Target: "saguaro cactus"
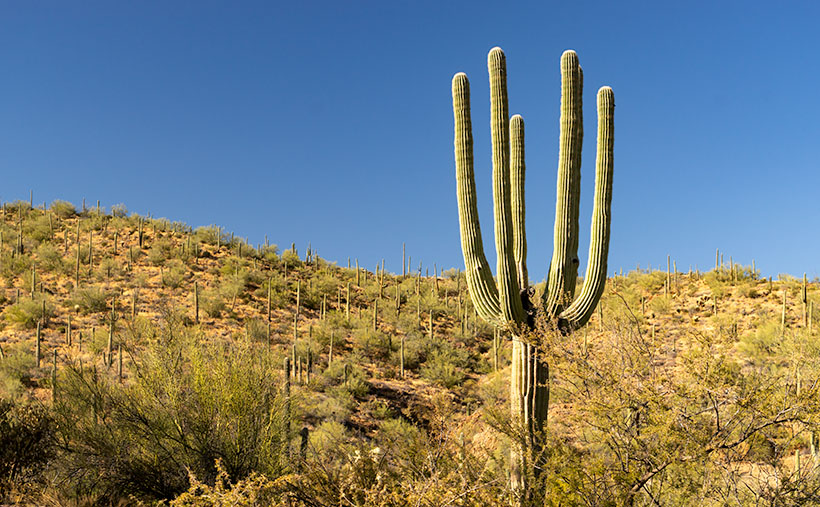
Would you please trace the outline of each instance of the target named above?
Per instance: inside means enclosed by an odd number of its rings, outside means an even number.
[[[512,447],[510,478],[512,490],[520,503],[527,497],[527,477],[537,473],[540,450],[539,438],[547,418],[549,369],[529,335],[536,329],[536,314],[548,319],[557,331],[566,335],[584,325],[594,312],[605,285],[610,228],[610,213],[613,167],[613,126],[614,96],[611,87],[602,87],[598,93],[598,140],[595,191],[588,264],[581,293],[574,298],[579,261],[577,257],[581,152],[583,134],[582,117],[583,74],[575,51],[566,51],[561,58],[562,85],[559,160],[553,254],[546,288],[540,301],[534,301],[527,275],[524,192],[524,121],[520,115],[509,117],[506,81],[506,57],[500,48],[493,48],[488,55],[488,68],[490,77],[495,241],[497,257],[497,279],[493,275],[484,253],[476,201],[470,109],[469,81],[465,73],[455,74],[452,83],[455,130],[455,156],[460,232],[468,286],[476,311],[485,321],[511,334],[513,342],[511,373],[511,411],[515,422],[520,425],[522,437]]]

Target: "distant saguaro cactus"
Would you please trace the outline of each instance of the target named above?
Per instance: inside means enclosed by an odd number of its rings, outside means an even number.
[[[488,55],[491,96],[491,120],[495,240],[497,256],[497,284],[484,253],[476,201],[470,109],[469,81],[465,73],[455,74],[452,84],[455,131],[455,156],[460,232],[468,286],[476,311],[485,321],[512,334],[513,343],[511,374],[511,411],[514,419],[521,427],[523,437],[512,445],[510,479],[518,503],[524,503],[528,494],[527,477],[537,473],[540,448],[539,437],[546,422],[549,393],[549,369],[532,340],[526,338],[535,330],[536,308],[557,330],[566,335],[586,324],[596,308],[605,284],[610,230],[610,215],[613,168],[613,126],[614,96],[611,87],[602,87],[598,93],[598,140],[594,204],[588,265],[580,295],[574,298],[578,267],[580,176],[582,137],[582,97],[583,75],[575,51],[566,51],[561,58],[562,84],[559,161],[553,255],[546,289],[540,301],[533,301],[527,274],[524,193],[524,121],[520,115],[509,117],[505,55],[500,48],[493,48]]]

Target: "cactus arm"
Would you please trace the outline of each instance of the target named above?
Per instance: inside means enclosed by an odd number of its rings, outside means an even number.
[[[598,113],[598,131],[595,191],[588,265],[580,295],[569,307],[560,314],[559,319],[562,328],[567,327],[571,330],[581,327],[588,321],[599,301],[605,285],[610,234],[614,140],[614,93],[610,87],[603,87],[599,90],[597,99]]]
[[[545,311],[547,315],[556,316],[572,299],[577,273],[577,252],[572,247],[577,245],[578,226],[579,184],[573,181],[579,179],[580,168],[575,165],[581,160],[577,153],[581,149],[580,136],[580,122],[578,102],[579,68],[577,55],[573,50],[564,51],[561,60],[562,87],[561,106],[559,165],[558,171],[554,236],[554,250],[549,272],[548,285],[545,295]]]
[[[465,73],[458,73],[453,78],[452,87],[455,128],[455,152],[457,191],[461,244],[465,263],[465,272],[470,294],[477,312],[488,323],[499,326],[504,324],[502,317],[496,285],[484,252],[476,201],[476,194],[473,163],[473,144],[470,113],[470,101],[469,82]]]
[[[583,141],[584,126],[583,117],[583,70],[579,64],[578,69],[578,81],[575,87],[575,91],[577,127],[577,149],[574,150],[574,155],[572,173],[572,194],[574,197],[573,205],[571,209],[572,214],[571,223],[576,224],[575,229],[575,233],[572,237],[572,244],[570,248],[574,259],[578,259],[578,253],[580,233],[579,224],[581,180],[582,151]],[[567,303],[568,305],[574,296],[579,265],[579,262],[574,262],[569,265],[571,282],[570,286],[566,287],[565,291],[569,293]]]
[[[525,148],[524,140],[525,127],[523,118],[519,115],[514,115],[510,120],[511,158],[510,166],[511,180],[511,196],[514,256],[520,291],[525,291],[528,287],[528,275],[526,263],[527,249],[525,223]]]
[[[510,165],[509,122],[505,55],[501,49],[496,47],[492,49],[488,55],[488,68],[490,79],[491,103],[491,123],[495,238],[497,257],[497,273],[499,298],[502,315],[507,322],[523,323],[526,319],[519,291],[514,252],[511,198]]]

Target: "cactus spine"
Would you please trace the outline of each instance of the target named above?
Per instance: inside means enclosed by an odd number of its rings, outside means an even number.
[[[495,242],[497,258],[497,283],[485,257],[478,217],[473,160],[473,142],[471,125],[469,81],[464,73],[455,74],[452,84],[455,131],[455,157],[460,230],[467,282],[475,310],[484,320],[498,328],[512,332],[511,409],[514,420],[522,426],[524,437],[512,447],[510,478],[512,488],[519,502],[524,502],[527,494],[526,476],[536,474],[539,449],[538,437],[547,420],[549,366],[538,357],[537,347],[524,338],[535,329],[526,264],[526,240],[524,224],[524,122],[520,115],[509,118],[505,54],[500,48],[493,48],[488,55],[491,96],[491,119]],[[610,87],[602,87],[598,93],[598,145],[594,203],[588,264],[581,293],[574,299],[579,260],[577,256],[582,132],[582,97],[583,75],[575,51],[566,51],[561,58],[562,84],[559,161],[553,258],[550,265],[547,289],[539,305],[544,314],[561,333],[568,334],[586,324],[596,308],[605,284],[610,228],[610,213],[613,167],[613,126],[614,96]]]

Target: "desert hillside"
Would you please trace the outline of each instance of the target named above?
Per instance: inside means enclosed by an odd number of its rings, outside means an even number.
[[[508,408],[510,339],[476,318],[463,273],[407,258],[403,274],[364,268],[355,258],[330,261],[302,246],[251,245],[216,226],[194,229],[181,223],[129,214],[125,207],[78,209],[62,200],[42,209],[20,201],[3,204],[0,222],[0,499],[11,504],[133,504],[172,501],[179,505],[499,505],[509,503],[506,476],[509,442],[517,433]],[[752,268],[719,258],[715,269],[705,272],[670,270],[634,271],[610,278],[598,309],[588,326],[568,336],[548,330],[525,338],[541,349],[550,366],[550,405],[539,491],[548,505],[642,505],[807,504],[818,501],[817,456],[820,289],[817,279],[763,278]]]

